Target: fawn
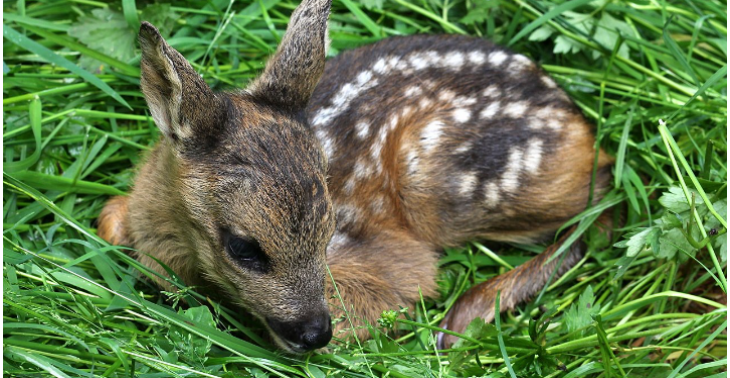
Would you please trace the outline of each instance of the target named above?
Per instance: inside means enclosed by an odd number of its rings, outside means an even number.
[[[98,234],[112,243],[136,248],[138,260],[166,276],[157,259],[172,269],[188,284],[221,291],[225,297],[260,318],[279,347],[297,354],[325,346],[334,333],[330,313],[339,318],[347,311],[354,320],[374,322],[384,310],[413,305],[419,298],[419,287],[425,297],[436,295],[436,266],[441,248],[479,239],[509,242],[531,242],[550,238],[563,223],[587,207],[595,154],[591,127],[561,89],[530,60],[479,38],[442,35],[396,37],[343,53],[325,63],[330,0],[305,0],[294,12],[282,42],[260,76],[244,90],[215,94],[185,59],[164,40],[154,26],[143,22],[139,35],[142,52],[141,87],[154,120],[164,136],[140,168],[130,196],[111,198],[100,215]],[[460,332],[476,316],[492,320],[496,292],[501,290],[501,310],[511,309],[543,288],[559,259],[545,263],[555,250],[554,245],[526,264],[471,289],[453,308],[441,326]],[[596,186],[598,199],[610,176],[610,158],[600,150]],[[564,274],[583,254],[577,244],[570,247],[557,274]],[[349,322],[336,323],[335,332],[344,331]],[[367,338],[363,327],[348,331]],[[455,339],[447,335],[441,343],[449,346]]]

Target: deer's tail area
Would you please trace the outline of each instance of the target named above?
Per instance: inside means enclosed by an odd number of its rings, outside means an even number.
[[[569,270],[582,258],[585,245],[579,240],[575,241],[564,253],[566,255],[549,260],[577,229],[577,224],[567,230],[556,243],[552,244],[542,253],[510,271],[488,280],[471,288],[460,297],[442,321],[440,327],[462,334],[473,319],[480,317],[486,322],[491,322],[494,318],[495,302],[498,291],[500,294],[500,312],[511,310],[517,305],[530,299],[542,290],[554,272],[553,283]],[[610,237],[612,223],[611,210],[606,210],[595,223]],[[457,341],[458,337],[442,333],[438,333],[438,345],[439,349],[449,348]]]
[[[108,242],[114,245],[128,245],[129,240],[125,224],[125,220],[128,212],[128,203],[129,197],[123,196],[114,196],[105,205],[98,218],[97,223],[97,235]]]

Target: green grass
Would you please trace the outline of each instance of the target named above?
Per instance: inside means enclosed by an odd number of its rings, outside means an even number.
[[[141,96],[135,31],[141,19],[153,21],[216,90],[242,86],[255,76],[282,36],[296,1],[270,0],[229,3],[224,0],[175,2],[173,6],[125,0],[111,4],[90,0],[26,1],[4,2],[4,142],[3,230],[4,376],[107,377],[220,376],[367,377],[371,376],[608,377],[724,377],[726,373],[726,198],[727,186],[726,3],[719,1],[569,1],[503,0],[335,1],[330,19],[331,55],[390,36],[420,33],[463,33],[492,39],[538,61],[572,97],[597,128],[598,142],[616,158],[614,189],[600,205],[575,219],[589,248],[585,258],[563,278],[555,279],[536,300],[500,317],[494,326],[475,323],[452,351],[437,354],[430,336],[447,309],[465,289],[524,261],[545,247],[537,245],[470,245],[447,251],[441,262],[441,298],[420,303],[394,325],[401,332],[385,334],[380,326],[373,325],[374,341],[333,345],[328,352],[297,357],[280,354],[266,340],[260,326],[235,310],[184,290],[173,297],[213,304],[182,309],[142,277],[153,273],[94,235],[95,219],[108,197],[128,190],[141,155],[160,137]],[[589,225],[603,207],[624,208],[625,225],[614,232],[614,241],[606,240]]]

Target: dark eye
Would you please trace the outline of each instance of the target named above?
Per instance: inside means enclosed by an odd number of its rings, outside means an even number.
[[[224,248],[231,259],[235,261],[240,266],[247,269],[265,273],[269,271],[270,263],[268,256],[263,250],[256,239],[236,236],[227,231],[223,231],[222,235]]]
[[[249,240],[233,236],[228,237],[226,248],[231,257],[235,259],[248,262],[257,260],[264,255],[259,244],[256,240]]]

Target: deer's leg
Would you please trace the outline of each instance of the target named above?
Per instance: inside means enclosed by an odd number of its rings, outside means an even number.
[[[470,289],[460,297],[439,326],[462,334],[473,319],[480,317],[490,323],[494,318],[495,303],[498,291],[500,295],[500,312],[511,310],[521,303],[527,301],[542,290],[547,283],[551,275],[555,272],[554,281],[573,267],[583,256],[584,244],[579,241],[574,242],[564,253],[564,258],[557,257],[551,261],[548,261],[575,231],[578,226],[573,226],[555,243],[551,245],[542,253],[514,269],[475,286]],[[610,235],[611,215],[608,211],[600,216],[597,223],[603,229],[606,234]],[[447,348],[457,341],[457,337],[439,333],[439,348]]]
[[[436,294],[437,252],[431,247],[404,234],[384,233],[374,237],[355,240],[337,233],[328,249],[328,265],[334,282],[328,277],[327,293],[332,317],[335,321],[334,330],[334,337],[342,339],[352,336],[352,329],[360,339],[369,337],[366,324],[377,326],[377,320],[384,310],[398,310],[401,306],[413,309],[413,304],[420,300],[419,289],[424,297],[431,297]]]
[[[128,231],[126,227],[125,220],[127,218],[129,197],[123,196],[114,196],[105,205],[99,216],[97,226],[97,235],[108,242],[114,245],[129,245]]]

